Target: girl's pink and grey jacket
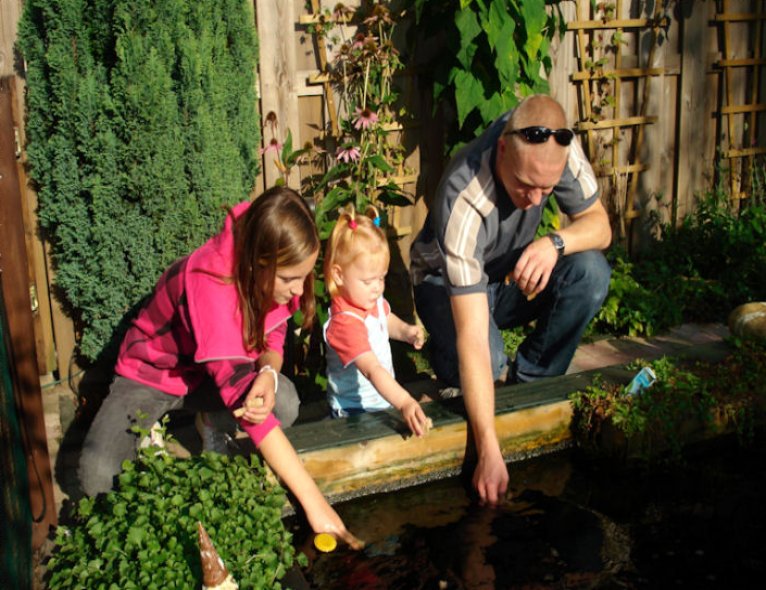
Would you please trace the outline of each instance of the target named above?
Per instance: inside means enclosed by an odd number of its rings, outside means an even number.
[[[214,379],[225,405],[232,410],[241,405],[255,377],[255,360],[265,351],[250,351],[244,347],[242,320],[236,288],[226,277],[232,277],[234,244],[232,215],[237,218],[246,211],[251,202],[243,202],[234,207],[227,219],[223,230],[189,255],[173,263],[161,277],[151,298],[141,310],[123,340],[115,371],[120,375],[172,395],[184,396],[198,386],[207,374]],[[299,307],[297,296],[286,305],[274,305],[267,315],[265,324],[266,348],[283,354],[288,319]],[[279,422],[271,413],[259,426],[240,419],[240,424],[257,446]]]

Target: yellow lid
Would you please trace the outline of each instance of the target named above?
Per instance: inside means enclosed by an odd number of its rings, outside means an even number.
[[[314,544],[316,548],[320,551],[325,552],[332,552],[337,546],[337,542],[335,538],[331,535],[327,533],[321,533],[316,535],[314,539]]]

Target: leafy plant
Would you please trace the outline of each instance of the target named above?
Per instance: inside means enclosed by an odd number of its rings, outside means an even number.
[[[763,271],[766,266],[766,206],[755,197],[752,203],[739,207],[731,203],[724,191],[719,188],[697,198],[694,211],[686,216],[678,227],[667,224],[659,224],[658,239],[652,246],[648,256],[641,257],[639,264],[646,277],[657,285],[674,279],[673,289],[667,289],[669,295],[674,295],[671,301],[683,303],[686,318],[699,319],[719,318],[741,303],[766,297],[766,276]]]
[[[303,176],[301,183],[302,195],[314,203],[316,221],[322,240],[329,236],[340,208],[350,203],[360,212],[371,204],[381,209],[393,206],[409,206],[413,199],[404,192],[396,177],[404,173],[404,146],[391,135],[402,131],[402,121],[408,117],[405,107],[397,105],[398,93],[393,80],[404,67],[392,40],[398,19],[388,8],[388,2],[374,1],[352,10],[341,3],[319,15],[319,24],[310,25],[310,32],[324,39],[335,56],[327,66],[327,75],[338,99],[337,108],[324,130],[322,145],[308,145],[295,149],[289,128],[284,143],[279,141],[280,133],[275,114],[269,113],[266,121],[271,137],[263,152],[272,151],[276,164],[283,176],[278,182],[285,182],[293,166],[310,164],[321,173]],[[345,25],[356,25],[354,38],[345,38]]]
[[[721,188],[697,197],[695,209],[677,226],[654,219],[656,238],[632,261],[621,247],[612,248],[608,255],[613,270],[607,299],[589,327],[589,333],[606,333],[632,336],[651,335],[688,321],[725,321],[730,311],[741,303],[766,299],[766,201],[762,192],[754,192],[750,203],[736,208]]]
[[[72,523],[58,528],[53,555],[48,565],[50,590],[74,588],[173,589],[185,590],[199,587],[202,579],[196,525],[202,521],[225,565],[242,588],[268,589],[281,587],[279,581],[296,559],[291,536],[280,519],[286,496],[281,487],[270,480],[257,455],[253,454],[248,461],[242,456],[231,457],[209,452],[186,459],[175,457],[155,445],[138,450],[137,460],[124,462],[116,490],[95,497],[81,499],[75,510]],[[300,555],[298,560],[305,565],[305,555]]]
[[[30,176],[38,190],[40,226],[51,246],[57,288],[77,325],[79,354],[88,361],[114,352],[133,310],[151,291],[161,272],[174,260],[191,251],[221,227],[226,206],[247,198],[255,182],[259,133],[255,109],[254,66],[257,62],[252,7],[240,0],[27,0],[19,28],[19,45],[27,65],[27,129]]]
[[[681,323],[681,314],[679,309],[670,305],[657,294],[651,291],[638,281],[634,263],[629,260],[625,251],[618,246],[609,251],[607,257],[612,268],[609,291],[603,305],[591,323],[585,335],[589,336],[595,333],[607,333],[632,336],[651,336],[661,328]]]
[[[586,389],[574,393],[570,396],[575,412],[573,426],[579,442],[585,447],[598,448],[601,433],[608,423],[628,438],[638,442],[635,446],[646,460],[669,449],[671,458],[680,458],[685,435],[689,434],[689,422],[698,423],[707,428],[713,427],[722,420],[732,424],[741,441],[746,442],[752,438],[756,417],[763,415],[766,392],[762,386],[766,373],[766,347],[750,342],[740,345],[719,363],[698,362],[691,364],[667,357],[648,363],[638,360],[628,367],[635,371],[646,365],[654,370],[657,380],[652,386],[632,395],[628,386],[607,382],[599,375]]]
[[[445,40],[447,47],[432,64],[435,101],[444,101],[453,106],[456,117],[455,126],[450,129],[447,145],[453,151],[480,133],[501,114],[516,105],[522,96],[549,91],[544,75],[552,70],[552,62],[548,52],[554,35],[565,32],[565,23],[555,2],[549,13],[545,0],[452,0],[445,2],[429,2],[425,0],[413,0],[418,31],[424,46],[438,38]]]
[[[518,348],[522,343],[530,331],[531,331],[529,326],[521,326],[511,329],[501,330],[501,334],[504,344],[504,349],[509,358],[513,358]]]

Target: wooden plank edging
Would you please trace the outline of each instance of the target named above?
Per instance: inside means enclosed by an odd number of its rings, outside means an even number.
[[[309,472],[325,495],[333,502],[359,496],[412,486],[427,481],[457,474],[461,471],[468,449],[468,431],[462,397],[449,400],[425,404],[424,409],[435,425],[427,435],[421,438],[411,437],[395,410],[365,414],[337,420],[325,420],[293,426],[285,431]],[[557,377],[539,383],[497,388],[495,425],[503,454],[507,461],[515,461],[558,450],[573,443],[570,428],[573,411],[567,395],[589,384],[592,374],[604,370]]]
[[[333,501],[415,485],[422,482],[457,474],[463,464],[467,446],[467,428],[465,420],[456,421],[437,425],[424,437],[404,436],[398,432],[382,437],[299,453],[307,470],[325,494]],[[570,402],[563,401],[495,416],[496,426],[503,453],[507,460],[515,460],[559,448],[571,442],[570,425],[572,413]]]
[[[308,471],[331,502],[407,487],[460,473],[469,450],[467,422],[462,397],[428,404],[422,406],[434,425],[428,435],[419,439],[409,435],[397,411],[393,410],[366,414],[335,420],[328,419],[297,425],[285,430]],[[497,388],[495,426],[504,457],[510,463],[560,450],[574,444],[571,428],[573,409],[568,399],[571,393],[585,389],[597,375],[608,382],[627,383],[634,374],[620,364],[524,384]],[[671,353],[673,357],[706,360],[722,358],[728,348],[724,343],[681,347]]]

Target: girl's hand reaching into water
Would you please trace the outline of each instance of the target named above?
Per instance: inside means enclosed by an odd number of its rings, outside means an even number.
[[[348,544],[351,549],[358,550],[364,548],[364,542],[354,536],[351,532],[347,530],[342,520],[335,510],[325,500],[316,506],[306,507],[306,515],[309,523],[315,533],[326,533],[330,534],[337,539]]]

